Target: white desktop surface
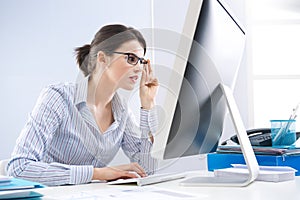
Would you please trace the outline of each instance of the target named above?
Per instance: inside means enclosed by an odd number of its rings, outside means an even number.
[[[276,183],[270,182],[264,182],[256,181],[245,187],[192,187],[180,186],[179,184],[183,179],[156,184],[148,186],[143,186],[143,189],[154,188],[188,194],[197,197],[192,199],[222,200],[226,199],[235,200],[283,200],[283,199],[290,200],[300,200],[300,177],[296,177],[295,180]],[[69,186],[49,187],[35,190],[44,195],[41,199],[77,199],[93,199],[95,200],[99,198],[92,197],[88,198],[85,196],[79,198],[82,193],[97,194],[104,193],[125,187],[129,189],[138,188],[138,186],[133,186],[129,185],[125,186],[112,185],[108,185],[105,183],[92,183],[86,184]],[[154,200],[153,196],[149,193],[145,193],[142,199],[143,200],[149,199]],[[205,172],[200,171],[198,172],[190,172],[187,177],[197,174],[205,174]],[[129,196],[121,197],[110,197],[109,199],[127,199]],[[169,196],[171,197],[166,196],[166,200],[175,199],[186,199]],[[129,199],[137,199],[131,197]]]

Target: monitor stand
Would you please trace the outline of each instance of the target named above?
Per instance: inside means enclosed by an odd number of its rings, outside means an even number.
[[[212,95],[216,98],[215,94],[219,98],[224,97],[233,123],[235,128],[243,155],[244,158],[249,171],[249,176],[245,178],[238,177],[238,178],[231,177],[227,178],[221,177],[195,177],[189,178],[180,183],[180,185],[185,186],[246,186],[253,182],[257,178],[259,171],[259,166],[256,159],[255,155],[250,142],[247,136],[246,131],[237,106],[233,95],[231,89],[227,86],[223,84],[219,84],[215,90]]]

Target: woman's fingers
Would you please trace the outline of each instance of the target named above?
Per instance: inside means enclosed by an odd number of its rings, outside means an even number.
[[[138,176],[134,173],[127,171],[121,171],[121,172],[119,176],[121,178],[137,178],[140,176]]]
[[[128,172],[133,171],[137,173],[142,177],[145,177],[146,175],[146,173],[144,169],[137,163],[131,163],[129,164],[121,165],[113,167],[114,168],[119,170],[126,171]]]
[[[148,65],[148,71],[149,77],[153,77],[153,72],[152,68],[150,64],[150,60],[148,58],[147,62],[148,60],[147,64],[148,62],[147,67]]]
[[[140,86],[144,86],[148,84],[153,76],[153,71],[151,67],[150,61],[148,58],[147,63],[148,64],[144,64],[142,72],[141,83],[140,81]]]
[[[131,163],[132,166],[131,169],[132,170],[139,174],[142,178],[143,177],[147,176],[147,175],[144,169],[137,163]]]
[[[149,82],[145,84],[147,87],[158,86],[159,84],[158,83],[158,79],[156,78],[152,78]]]
[[[157,77],[156,79],[153,75],[153,71],[150,63],[150,61],[148,58],[147,63],[144,67],[144,74],[145,80],[143,85],[146,85],[147,87],[158,86],[158,82]]]

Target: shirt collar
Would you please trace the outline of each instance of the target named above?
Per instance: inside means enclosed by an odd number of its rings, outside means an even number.
[[[122,114],[125,110],[125,107],[119,94],[116,92],[112,100],[112,108],[113,114],[115,118],[115,119],[119,121],[121,119],[122,115]]]
[[[83,102],[86,102],[87,99],[88,85],[89,76],[87,76],[80,80],[77,80],[76,85],[74,100],[75,105],[77,105]]]

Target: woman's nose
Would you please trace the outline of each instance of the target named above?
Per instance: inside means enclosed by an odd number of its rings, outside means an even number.
[[[143,64],[138,63],[138,65],[137,63],[134,67],[134,71],[137,72],[137,73],[142,71],[143,69]]]

